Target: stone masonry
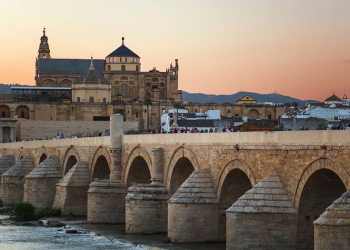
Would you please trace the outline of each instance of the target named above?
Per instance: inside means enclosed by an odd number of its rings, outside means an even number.
[[[265,179],[258,183],[235,202],[227,211],[226,249],[296,249],[296,229],[297,213],[285,190],[277,172],[273,172]]]

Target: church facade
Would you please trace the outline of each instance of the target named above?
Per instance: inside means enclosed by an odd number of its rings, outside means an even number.
[[[116,100],[121,100],[138,99],[142,102],[146,97],[156,101],[170,100],[168,101],[181,101],[182,97],[182,91],[178,89],[178,76],[179,70],[178,59],[175,59],[175,65],[172,65],[162,73],[155,68],[146,72],[141,72],[141,58],[124,44],[124,36],[121,45],[103,59],[93,59],[94,69],[98,74],[109,82],[110,96],[105,98],[111,101]],[[73,97],[72,102],[78,102],[78,96],[80,100],[89,100],[89,98],[74,95],[74,84],[77,79],[87,72],[91,63],[91,59],[57,59],[52,57],[45,29],[41,38],[36,61],[36,72],[35,79],[37,87],[72,87]],[[97,97],[95,102],[103,102],[103,100]]]

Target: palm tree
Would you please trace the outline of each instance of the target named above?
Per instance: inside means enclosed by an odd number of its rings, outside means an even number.
[[[147,128],[147,132],[149,129],[149,124],[148,119],[149,121],[148,116],[148,109],[149,105],[152,105],[152,102],[150,98],[146,98],[144,101],[144,105],[148,106],[147,107],[147,115],[146,113],[147,118],[146,116],[147,122],[147,126],[146,124]]]
[[[178,124],[177,123],[178,111],[179,108],[181,108],[181,102],[175,102],[174,104],[173,102],[173,107],[176,108],[176,121],[175,118],[175,114],[174,117],[174,123]]]

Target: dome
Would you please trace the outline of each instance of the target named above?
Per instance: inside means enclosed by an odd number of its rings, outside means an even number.
[[[115,50],[106,57],[133,57],[140,58],[137,54],[132,51],[127,47],[124,44],[124,37],[122,37],[122,45]]]

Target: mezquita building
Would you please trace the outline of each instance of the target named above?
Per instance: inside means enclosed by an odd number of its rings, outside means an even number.
[[[166,100],[181,101],[182,91],[178,89],[178,74],[179,68],[177,59],[175,59],[175,65],[171,65],[165,72],[161,72],[155,69],[145,72],[141,72],[141,58],[124,44],[124,36],[122,39],[122,44],[103,59],[93,59],[93,65],[95,70],[103,84],[107,82],[110,83],[98,88],[91,86],[92,82],[86,82],[86,84],[79,83],[79,78],[90,69],[91,60],[87,59],[57,59],[51,57],[49,43],[44,28],[38,51],[38,57],[36,61],[36,74],[35,79],[37,87],[71,87],[73,92],[79,90],[79,94],[74,95],[73,102],[88,102],[94,97],[94,102],[103,102],[104,98],[106,103],[116,99],[128,100],[131,98],[138,98],[143,101],[146,98],[150,98],[156,101],[161,100]],[[98,96],[84,96],[85,92],[83,89],[90,89],[89,93],[96,93]],[[109,96],[103,94],[102,100],[96,90],[99,91],[109,92]]]

